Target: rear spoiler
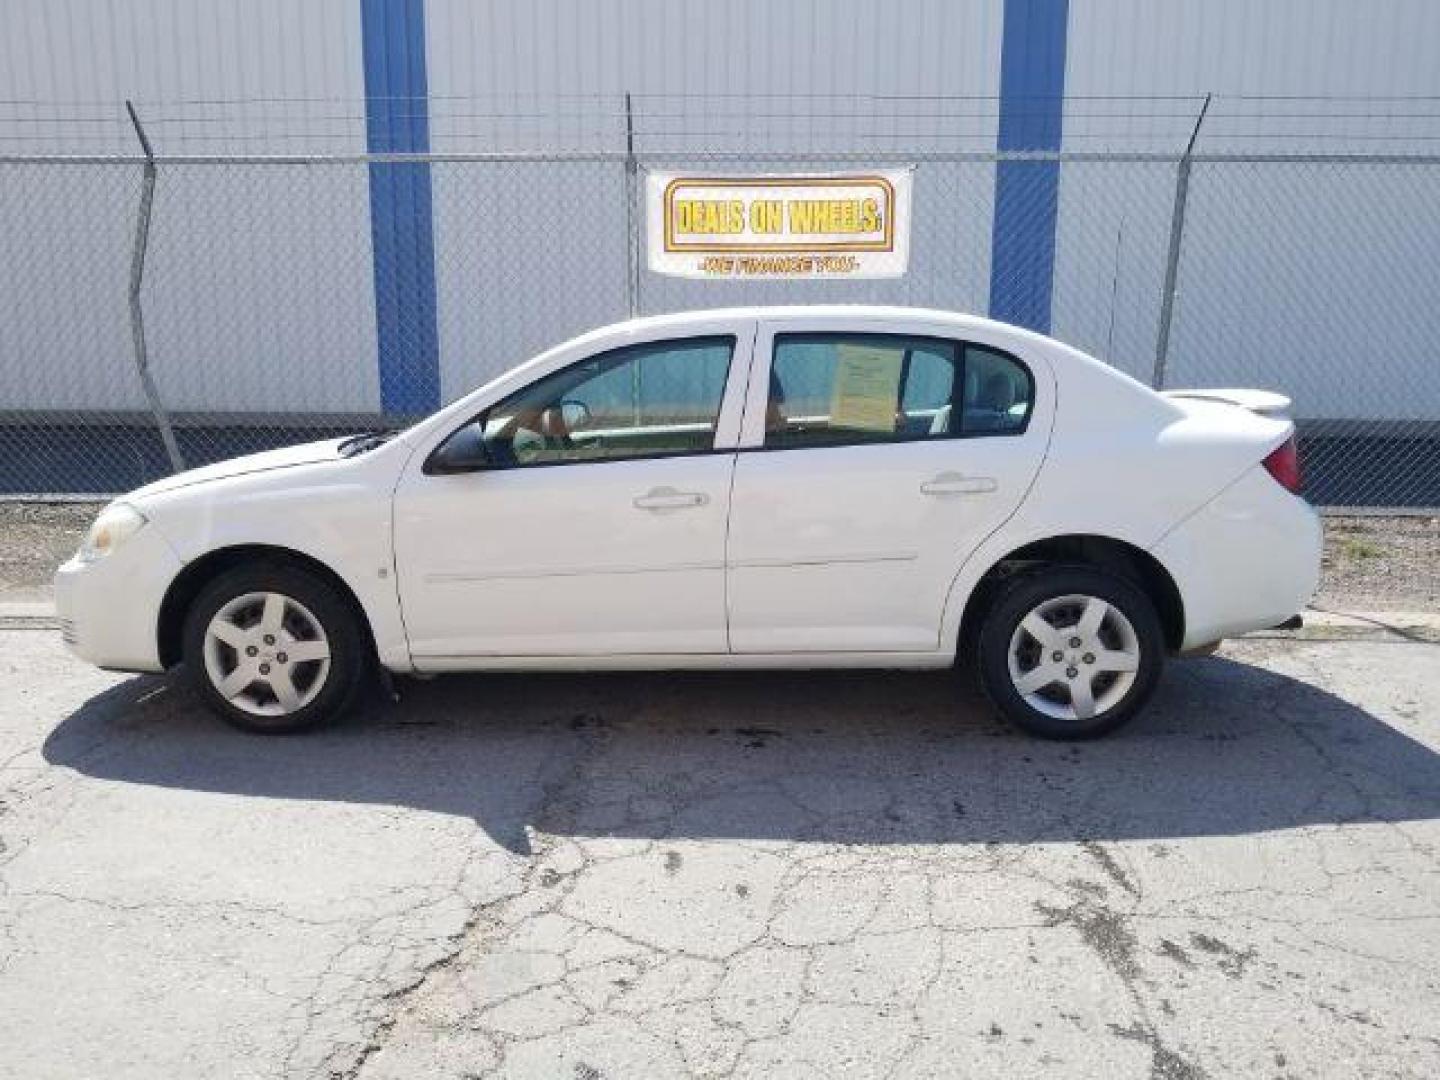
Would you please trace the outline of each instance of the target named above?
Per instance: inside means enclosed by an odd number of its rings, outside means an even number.
[[[1239,406],[1257,414],[1278,419],[1287,419],[1292,402],[1290,398],[1275,392],[1253,389],[1183,389],[1162,391],[1162,396],[1174,399],[1187,399],[1218,402]]]

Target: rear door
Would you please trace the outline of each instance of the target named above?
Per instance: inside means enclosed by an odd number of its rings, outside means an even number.
[[[727,552],[730,643],[735,653],[936,650],[947,589],[966,556],[1018,507],[1043,460],[1053,405],[1053,383],[1043,361],[1028,362],[984,342],[963,339],[944,326],[797,319],[760,324],[734,481]]]

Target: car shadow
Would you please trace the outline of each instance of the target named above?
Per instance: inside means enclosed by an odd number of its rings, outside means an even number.
[[[577,836],[799,840],[863,844],[968,844],[1236,835],[1315,824],[1410,821],[1440,817],[1440,755],[1347,701],[1287,676],[1224,658],[1173,664],[1147,712],[1122,732],[1092,744],[1050,743],[1023,737],[998,721],[948,673],[862,672],[454,676],[430,682],[405,682],[399,703],[383,702],[352,722],[304,736],[266,739],[231,731],[210,716],[180,683],[156,676],[131,679],[95,697],[61,722],[43,746],[46,760],[104,780],[254,797],[403,806],[471,818],[502,846],[528,853],[530,830]]]

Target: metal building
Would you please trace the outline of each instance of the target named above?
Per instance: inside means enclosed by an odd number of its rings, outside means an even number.
[[[538,0],[265,0],[15,0],[0,32],[0,293],[0,410],[11,422],[146,417],[151,406],[133,368],[129,293],[141,151],[123,103],[132,100],[160,162],[142,287],[149,365],[163,405],[182,427],[240,419],[286,431],[317,418],[415,415],[464,391],[548,344],[627,313],[759,301],[885,300],[981,311],[1052,332],[1144,379],[1175,385],[1267,385],[1291,392],[1305,421],[1423,437],[1440,417],[1440,295],[1432,260],[1440,245],[1440,168],[1429,158],[1440,135],[1440,6],[1425,0],[965,0]],[[901,282],[694,283],[635,272],[631,169],[682,163],[719,171],[858,165],[880,159],[918,162],[913,268]],[[1194,139],[1182,235],[1176,245],[1177,162]],[[1440,486],[1425,458],[1414,483]],[[430,155],[376,164],[364,154]],[[1434,500],[1402,492],[1369,501]]]

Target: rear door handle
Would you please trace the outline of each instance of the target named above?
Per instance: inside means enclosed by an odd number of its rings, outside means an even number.
[[[927,495],[937,496],[990,493],[997,490],[997,482],[993,477],[975,476],[968,476],[955,472],[944,472],[919,485],[921,492]]]
[[[639,509],[654,511],[693,508],[703,506],[709,502],[709,497],[703,493],[693,492],[682,492],[667,486],[654,488],[633,500],[633,505]]]

